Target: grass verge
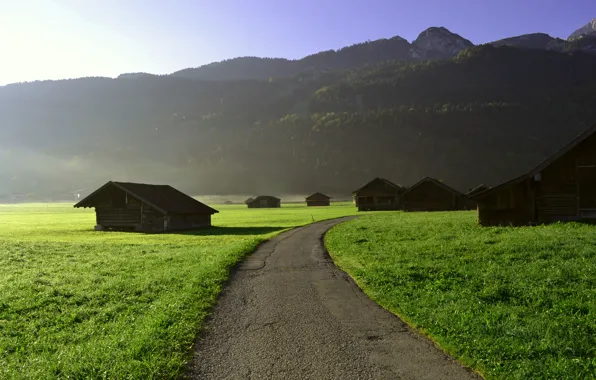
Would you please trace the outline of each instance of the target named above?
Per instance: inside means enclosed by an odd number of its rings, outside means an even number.
[[[0,206],[0,379],[55,379],[59,378],[94,379],[173,379],[179,376],[189,357],[194,338],[214,303],[232,267],[260,243],[286,229],[317,221],[357,213],[352,205],[317,208],[294,206],[277,209],[247,209],[241,206],[216,206],[221,211],[213,219],[214,228],[196,232],[147,235],[136,233],[94,232],[95,213],[91,210],[77,210],[68,205],[45,205]]]
[[[326,235],[326,245],[336,264],[351,275],[371,298],[429,336],[448,352],[490,379],[596,379],[596,225],[569,223],[535,227],[509,228],[505,227],[483,228],[477,225],[475,212],[455,212],[450,213],[393,213],[361,218],[335,227]]]

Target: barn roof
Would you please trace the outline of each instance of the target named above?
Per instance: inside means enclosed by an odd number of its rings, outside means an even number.
[[[355,194],[374,182],[379,181],[385,184],[398,190],[406,189],[402,186],[398,185],[384,178],[378,177],[377,177],[372,180],[368,182],[364,185],[358,189],[352,192],[352,194]]]
[[[484,197],[511,185],[519,183],[529,178],[531,178],[540,172],[567,153],[569,152],[596,132],[596,123],[590,127],[586,129],[560,149],[533,168],[528,172],[496,186],[470,196],[470,199],[480,199]]]
[[[481,184],[469,190],[465,195],[467,196],[471,196],[486,190],[490,188],[488,186],[484,184]]]
[[[168,185],[158,185],[110,181],[101,187],[75,205],[73,207],[94,207],[94,197],[110,187],[115,187],[121,190],[140,201],[165,214],[213,214],[218,213],[218,211]]]
[[[330,199],[332,198],[328,196],[319,192],[318,192],[306,197],[306,200],[308,200],[316,198],[321,198]]]
[[[275,200],[281,201],[281,199],[273,196],[265,195],[260,195],[250,201],[247,200],[247,203],[255,202],[255,201],[264,199]]]
[[[414,189],[425,183],[429,182],[434,184],[448,191],[457,195],[463,195],[463,194],[453,188],[438,180],[430,177],[425,177],[419,181],[415,184],[408,188],[404,193],[404,195],[405,195]]]

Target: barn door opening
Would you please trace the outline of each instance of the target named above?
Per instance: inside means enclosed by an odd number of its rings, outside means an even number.
[[[580,218],[587,218],[591,219],[596,218],[596,165],[583,165],[578,167],[577,177],[578,185],[578,196],[579,214]]]

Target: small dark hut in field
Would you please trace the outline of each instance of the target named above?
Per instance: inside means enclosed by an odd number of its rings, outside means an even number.
[[[488,189],[490,188],[487,185],[481,184],[473,188],[469,189],[469,191],[465,194],[467,198],[467,205],[468,203],[467,209],[472,210],[477,208],[477,203],[473,200],[471,198],[472,196]]]
[[[353,193],[354,202],[359,211],[365,211],[398,210],[402,208],[401,199],[402,193],[406,190],[405,187],[399,186],[384,178],[377,177],[362,187],[355,191]]]
[[[403,195],[403,206],[405,211],[442,211],[463,210],[469,208],[469,203],[468,199],[465,195],[450,187],[442,182],[430,177],[426,177],[406,190]]]
[[[281,199],[277,198],[273,196],[258,196],[251,200],[246,202],[249,208],[277,208],[281,207]]]
[[[161,232],[179,230],[185,230],[211,226],[211,215],[219,212],[168,185],[156,185],[110,181],[79,202],[73,207],[94,207],[96,212],[96,230],[114,230],[152,232]]]
[[[596,219],[596,124],[583,132],[557,152],[526,173],[502,184],[473,195],[471,199],[478,203],[478,211],[479,223],[486,226],[505,225],[515,226],[548,223],[556,221],[572,221]]]
[[[316,193],[311,195],[305,198],[307,206],[330,206],[330,203],[331,197],[328,196],[318,192]]]

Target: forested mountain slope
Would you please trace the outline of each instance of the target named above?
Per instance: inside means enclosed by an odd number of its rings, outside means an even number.
[[[424,176],[434,176],[462,190],[481,183],[494,184],[529,168],[596,120],[596,56],[585,53],[551,51],[482,45],[464,51],[453,59],[422,62],[388,61],[351,70],[307,71],[286,77],[257,80],[204,81],[182,77],[138,75],[116,79],[96,78],[16,84],[0,87],[0,196],[26,192],[48,197],[82,187],[91,188],[108,179],[168,183],[196,194],[282,194],[320,191],[346,195],[373,176],[383,176],[407,186]]]

